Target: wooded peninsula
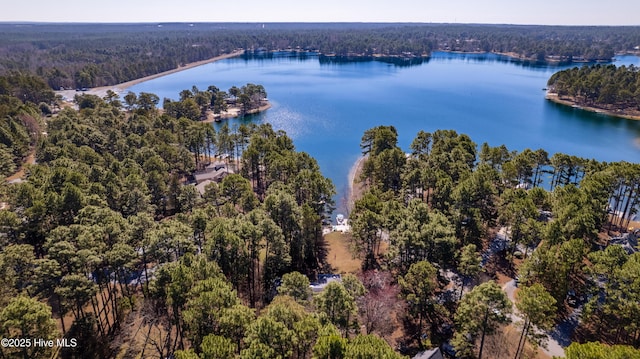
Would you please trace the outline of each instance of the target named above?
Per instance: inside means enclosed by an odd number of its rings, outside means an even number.
[[[560,71],[552,75],[548,82],[548,99],[560,103],[582,108],[615,116],[640,120],[640,70],[634,66],[596,65],[592,66],[575,67],[571,69]]]

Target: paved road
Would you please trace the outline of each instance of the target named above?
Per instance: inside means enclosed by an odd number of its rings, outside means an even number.
[[[564,349],[562,344],[567,347],[570,343],[570,334],[575,327],[567,326],[562,326],[566,321],[557,326],[552,332],[547,333],[547,348],[541,347],[541,350],[546,354],[552,357],[565,357]],[[514,279],[505,284],[502,288],[508,296],[508,297],[515,304],[515,291],[517,287]],[[514,304],[513,309],[513,313],[511,316],[513,323],[521,322],[523,321]],[[573,315],[577,324],[578,313],[577,315],[575,310]]]

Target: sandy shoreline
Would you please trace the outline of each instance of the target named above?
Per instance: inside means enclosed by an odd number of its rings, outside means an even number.
[[[586,106],[579,105],[572,101],[559,98],[557,94],[547,92],[546,99],[555,103],[568,106],[579,109],[587,111],[606,115],[614,117],[622,118],[632,120],[640,120],[640,115],[634,115],[622,114],[614,112],[604,109]]]
[[[357,179],[362,171],[363,164],[368,157],[366,156],[362,156],[357,159],[352,166],[349,172],[348,177],[348,199],[347,208],[348,212],[352,211],[355,201],[361,196],[363,188],[363,184],[359,181]]]
[[[200,66],[217,61],[238,56],[243,54],[245,50],[237,50],[231,53],[220,55],[212,58],[184,65],[174,69],[122,83],[110,86],[97,87],[88,89],[87,91],[79,92],[72,90],[55,91],[55,93],[63,96],[66,101],[73,101],[74,96],[77,94],[92,94],[101,97],[105,97],[108,90],[111,90],[118,94],[122,93],[128,88],[141,83],[161,77]]]

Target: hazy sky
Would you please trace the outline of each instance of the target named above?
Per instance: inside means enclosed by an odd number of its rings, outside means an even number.
[[[640,0],[539,0],[535,1],[513,0],[320,0],[313,1],[305,0],[134,0],[2,0],[11,4],[0,6],[0,21],[81,22],[300,22],[435,22],[532,24],[589,25],[640,25]]]

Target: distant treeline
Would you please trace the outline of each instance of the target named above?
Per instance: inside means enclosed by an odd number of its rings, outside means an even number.
[[[608,109],[623,110],[629,109],[640,110],[640,70],[634,66],[597,65],[574,68],[558,72],[551,76],[548,82],[549,89],[561,98],[569,98],[578,104],[582,105],[603,107]]]
[[[42,76],[52,88],[92,87],[120,83],[176,68],[180,65],[206,59],[238,49],[273,51],[289,49],[314,51],[327,55],[356,57],[361,56],[428,56],[433,50],[507,53],[527,60],[556,62],[589,61],[610,61],[616,52],[633,52],[640,46],[640,27],[587,27],[429,24],[255,24],[171,23],[160,24],[0,24],[0,74],[10,71],[24,71]]]

